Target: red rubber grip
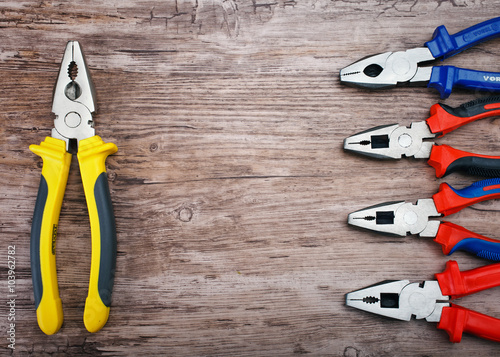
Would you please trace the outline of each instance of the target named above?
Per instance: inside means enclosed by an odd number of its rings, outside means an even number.
[[[439,329],[445,330],[448,334],[451,342],[457,343],[461,341],[463,332],[465,332],[489,340],[500,342],[500,320],[462,307],[451,303],[452,306],[443,308],[440,321],[437,327]]]
[[[428,163],[431,166],[436,170],[436,177],[440,178],[454,171],[461,170],[469,170],[474,172],[475,169],[479,173],[484,172],[489,169],[496,170],[494,175],[486,175],[489,176],[496,176],[500,167],[500,156],[491,156],[471,153],[456,149],[448,145],[442,144],[444,145],[433,145]],[[471,164],[471,163],[464,164],[465,167],[450,167],[450,165],[457,163],[459,159],[465,159],[467,158],[479,158],[493,160],[498,160],[499,164],[491,168],[485,166]]]
[[[491,102],[486,101],[483,105],[480,101],[476,104],[472,102],[464,104],[467,105],[476,106],[480,108],[476,114],[463,116],[455,115],[448,111],[439,103],[433,105],[430,109],[431,116],[426,120],[432,133],[441,133],[442,136],[466,124],[476,120],[497,115],[500,115],[500,103],[496,102],[495,98],[498,102],[498,98],[495,97]],[[449,108],[450,112],[458,108]]]
[[[447,295],[452,299],[475,293],[484,290],[500,285],[500,263],[493,264],[462,272],[460,272],[457,261],[450,260],[446,264],[445,272],[441,273],[435,274],[439,284],[442,294]],[[466,309],[457,305],[451,304],[451,306],[443,308],[440,321],[437,327],[444,330],[448,333],[451,342],[460,342],[463,332],[469,333],[479,337],[495,341],[500,341],[500,320],[471,310]]]
[[[464,189],[458,191],[454,189],[446,183],[440,184],[438,192],[432,196],[436,207],[437,211],[445,216],[458,212],[464,208],[483,201],[493,199],[500,198],[500,189],[499,185],[495,184],[496,180],[484,180],[475,183]],[[492,193],[488,193],[489,190]]]
[[[439,226],[437,234],[434,241],[440,244],[442,247],[443,254],[449,255],[458,243],[465,239],[474,238],[489,242],[494,243],[500,244],[500,241],[483,236],[468,230],[463,227],[450,222],[442,221]]]
[[[495,287],[500,285],[500,263],[492,264],[466,271],[460,272],[457,261],[450,260],[446,264],[445,272],[435,274],[436,279],[437,279],[443,295],[449,295],[453,299],[472,294],[484,290]]]

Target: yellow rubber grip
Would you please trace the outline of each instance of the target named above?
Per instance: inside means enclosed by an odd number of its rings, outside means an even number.
[[[88,295],[85,305],[84,318],[84,324],[89,332],[98,332],[108,320],[116,262],[116,231],[107,178],[105,164],[107,156],[117,151],[117,146],[112,143],[104,143],[98,135],[80,141],[77,155],[79,163],[88,210],[91,229],[91,241],[92,247],[90,277]]]
[[[30,252],[31,256],[31,266],[37,318],[40,329],[47,335],[55,334],[61,327],[63,320],[63,312],[58,287],[56,271],[55,246],[59,216],[71,162],[71,154],[66,152],[66,142],[52,137],[46,137],[44,142],[39,145],[30,145],[30,150],[42,158],[43,164],[40,185],[34,212],[31,234]]]

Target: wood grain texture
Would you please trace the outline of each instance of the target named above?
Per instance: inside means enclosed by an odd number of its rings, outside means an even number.
[[[338,70],[367,54],[422,46],[438,25],[445,24],[451,33],[500,14],[500,1],[430,1],[220,0],[128,1],[3,1],[0,5],[0,100],[0,205],[1,213],[0,280],[7,283],[7,246],[16,244],[16,355],[111,355],[287,356],[298,354],[321,356],[491,356],[498,353],[500,345],[465,335],[461,344],[450,344],[445,333],[426,321],[399,322],[345,307],[343,294],[385,279],[425,280],[442,271],[448,259],[431,239],[384,237],[346,226],[347,213],[377,202],[430,197],[444,180],[435,178],[433,169],[421,160],[375,161],[342,152],[343,138],[376,124],[402,123],[427,119],[429,107],[439,100],[437,92],[419,87],[370,92],[339,85]],[[110,318],[104,329],[94,335],[85,331],[82,319],[90,266],[90,230],[78,166],[74,158],[60,218],[57,246],[58,277],[65,318],[62,330],[54,336],[45,336],[36,325],[29,258],[29,234],[42,163],[27,148],[48,136],[52,127],[51,96],[66,40],[80,40],[97,89],[99,110],[95,117],[96,131],[104,140],[118,144],[118,153],[106,159],[118,233],[118,262]],[[492,154],[499,151],[500,122],[494,118],[467,125],[439,141],[464,150]],[[498,218],[500,202],[489,201],[455,214],[450,220],[480,234],[500,238]],[[497,38],[447,60],[447,64],[499,72],[500,43]],[[461,304],[500,318],[499,287],[462,299]],[[482,265],[486,262],[459,252],[452,255],[464,270]],[[454,106],[483,95],[458,90],[445,103]],[[7,292],[0,293],[0,331],[7,331]],[[445,178],[451,184],[463,188],[476,179],[458,174]],[[5,332],[1,333],[0,353],[10,354]]]

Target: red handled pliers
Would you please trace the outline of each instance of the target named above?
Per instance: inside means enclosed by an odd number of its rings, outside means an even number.
[[[438,322],[437,328],[445,330],[448,334],[451,342],[460,342],[464,332],[486,339],[500,342],[500,320],[462,307],[451,303],[450,300],[468,295],[500,285],[500,263],[490,265],[467,271],[460,272],[457,262],[448,260],[444,273],[435,274],[436,280],[419,283],[411,283],[407,280],[389,281],[384,281],[366,288],[348,293],[345,297],[346,305],[362,310],[392,318],[409,321],[413,315],[417,319],[425,319],[429,322]]]
[[[431,141],[424,141],[424,139],[433,139],[444,135],[468,123],[476,120],[500,115],[500,95],[469,102],[455,108],[439,103],[433,105],[430,109],[431,116],[425,121],[413,122],[410,127],[393,124],[374,127],[351,136],[344,140],[344,150],[380,159],[399,159],[403,157],[428,158],[428,164],[435,168],[437,177],[442,177],[454,172],[459,171],[474,175],[489,177],[500,177],[500,156],[490,156],[470,153],[456,149],[447,145],[438,145]]]
[[[409,234],[417,234],[422,237],[434,237],[434,241],[442,245],[443,253],[450,255],[457,250],[466,251],[482,258],[496,261],[500,261],[500,241],[481,236],[453,223],[432,219],[452,214],[474,204],[487,200],[500,198],[500,177],[476,182],[465,188],[458,190],[445,183],[440,184],[438,193],[434,194],[432,198],[419,199],[416,203],[401,201],[382,203],[353,212],[348,215],[348,223],[352,225],[378,232],[405,237]]]

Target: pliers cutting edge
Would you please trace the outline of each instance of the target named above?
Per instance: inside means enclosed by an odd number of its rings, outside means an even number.
[[[409,234],[417,234],[423,237],[435,237],[434,241],[442,245],[443,253],[450,255],[457,250],[467,251],[485,259],[500,261],[500,241],[488,238],[469,231],[462,227],[449,222],[429,219],[433,217],[440,217],[450,215],[476,203],[487,200],[500,198],[500,178],[479,181],[461,190],[457,190],[445,183],[441,184],[438,192],[430,199],[419,199],[416,204],[409,202],[389,202],[376,205],[359,210],[348,215],[348,224],[379,232],[394,235],[405,236]]]
[[[442,98],[447,98],[455,87],[496,92],[500,91],[500,73],[478,71],[448,66],[420,67],[419,64],[440,59],[445,59],[479,43],[500,36],[500,16],[473,26],[451,36],[443,25],[436,28],[431,41],[425,43],[425,47],[416,48],[405,51],[383,53],[364,58],[340,70],[340,81],[345,84],[363,88],[374,89],[388,88],[400,85],[428,86],[438,90]]]
[[[52,110],[56,117],[52,131],[52,137],[48,137],[39,145],[30,145],[30,150],[42,158],[43,162],[40,184],[33,217],[30,248],[32,277],[37,318],[40,329],[47,334],[55,334],[60,328],[63,321],[63,312],[58,287],[56,272],[55,245],[59,217],[73,153],[77,154],[88,210],[91,229],[92,252],[89,287],[84,312],[84,323],[88,331],[95,332],[101,329],[107,321],[109,314],[116,261],[116,230],[105,165],[107,156],[118,151],[114,143],[105,143],[95,133],[92,114],[95,110],[95,91],[79,43],[71,40],[66,46],[54,92]]]
[[[409,321],[413,315],[417,319],[425,319],[429,322],[438,322],[437,328],[445,330],[448,334],[451,342],[460,342],[464,332],[486,339],[500,342],[500,320],[462,307],[448,302],[453,299],[468,295],[500,285],[500,263],[461,272],[456,261],[447,261],[445,272],[434,274],[437,280],[427,281],[420,283],[411,283],[407,280],[391,281],[384,281],[366,288],[348,293],[345,297],[346,305],[362,310],[391,318]]]
[[[440,137],[474,120],[500,115],[500,96],[495,96],[466,103],[454,108],[439,103],[432,106],[430,110],[431,115],[426,121],[414,122],[408,127],[394,124],[378,126],[353,135],[344,140],[344,149],[355,153],[382,159],[398,159],[402,157],[429,158],[428,163],[435,168],[437,177],[442,177],[456,171],[463,171],[470,174],[488,177],[500,177],[500,156],[489,156],[470,153],[455,149],[447,145],[437,145],[432,142],[423,140]]]

